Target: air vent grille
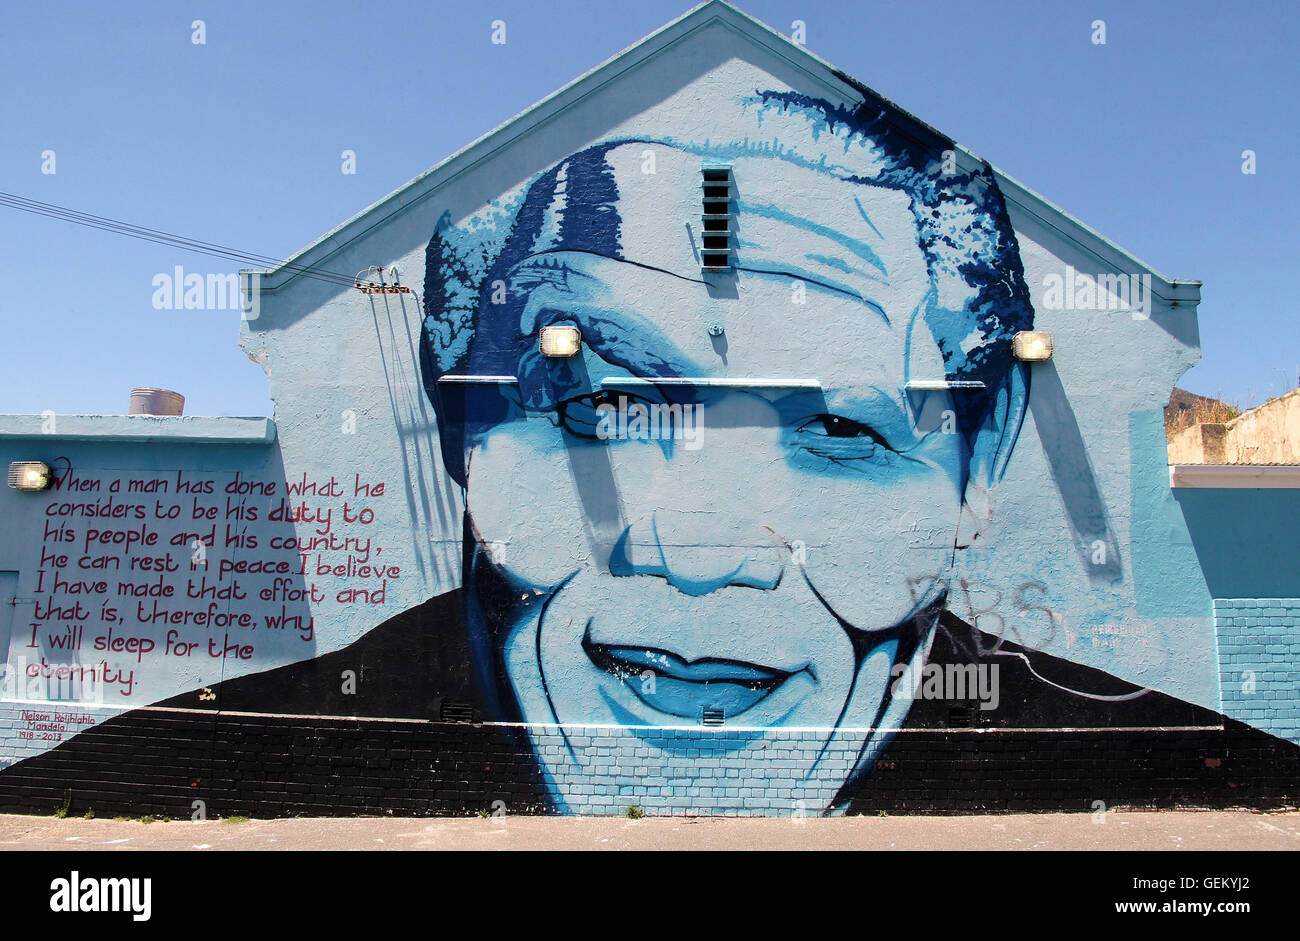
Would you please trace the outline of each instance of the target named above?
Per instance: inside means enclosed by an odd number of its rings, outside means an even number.
[[[973,728],[977,726],[975,709],[969,706],[964,707],[954,707],[949,709],[948,714],[948,726],[952,728]]]
[[[733,224],[734,184],[731,167],[715,167],[702,168],[702,220],[703,230],[701,252],[701,267],[704,272],[726,272],[733,266],[734,236]]]
[[[468,703],[450,699],[443,699],[440,704],[439,713],[440,722],[469,723],[473,721],[473,707]]]

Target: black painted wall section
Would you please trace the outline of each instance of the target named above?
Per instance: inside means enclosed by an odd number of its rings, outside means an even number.
[[[203,800],[208,816],[470,815],[504,801],[508,813],[533,814],[550,812],[539,773],[519,730],[509,727],[452,723],[211,715],[160,709],[128,713],[78,736],[76,749],[62,747],[15,765],[0,777],[0,810],[47,814],[70,793],[72,815],[93,808],[97,816],[153,814],[189,819],[195,800]],[[968,729],[900,733],[851,804],[849,813],[949,813],[1049,811],[1091,812],[1099,799],[1109,808],[1276,808],[1296,805],[1300,796],[1300,749],[1239,723],[1230,722],[1220,731],[983,732]]]

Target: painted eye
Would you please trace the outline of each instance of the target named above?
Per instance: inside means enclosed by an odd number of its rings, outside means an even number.
[[[628,412],[641,410],[641,414],[649,414],[655,404],[649,400],[626,392],[599,391],[570,398],[561,402],[557,407],[560,422],[567,431],[580,437],[605,439],[616,436],[615,431],[620,420],[626,424]]]
[[[805,433],[842,441],[870,442],[893,450],[885,440],[870,426],[841,416],[831,415],[819,415],[807,421],[796,430],[801,433]]]
[[[616,398],[606,391],[600,391],[567,399],[558,404],[557,409],[561,423],[569,432],[582,437],[596,438],[600,419],[598,409],[602,406],[617,407]]]

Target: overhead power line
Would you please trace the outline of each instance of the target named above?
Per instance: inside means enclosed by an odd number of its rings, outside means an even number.
[[[363,287],[353,276],[312,266],[291,263],[276,258],[132,224],[113,219],[34,200],[9,193],[0,192],[0,205],[108,232],[265,268],[280,268],[324,282],[347,287]]]

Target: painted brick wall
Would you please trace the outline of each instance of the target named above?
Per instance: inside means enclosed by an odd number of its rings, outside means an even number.
[[[207,816],[385,815],[432,816],[500,812],[510,815],[558,812],[542,773],[516,727],[487,724],[220,714],[158,708],[128,712],[81,734],[77,751],[59,748],[11,767],[0,779],[0,810],[45,813],[67,800],[74,816],[93,809],[98,816],[155,814],[186,820],[201,806]],[[958,729],[902,732],[847,809],[848,813],[1093,812],[1099,800],[1108,808],[1273,808],[1295,806],[1300,796],[1300,752],[1257,730],[1228,719],[1223,728],[1040,732]],[[771,757],[748,769],[730,768],[724,757],[741,733],[725,729],[673,730],[674,744],[696,769],[669,778],[644,755],[620,753],[611,729],[569,729],[579,761],[628,769],[617,783],[578,782],[584,790],[569,798],[568,812],[622,814],[633,803],[650,815],[802,815],[790,766],[798,765],[806,739],[791,729],[770,744]],[[536,747],[557,747],[544,733]]]
[[[1243,598],[1239,599],[1214,599],[1214,609],[1219,655],[1223,709],[1225,714],[1300,744],[1300,598]]]
[[[0,769],[6,768],[24,759],[39,755],[49,750],[52,742],[62,742],[80,731],[119,714],[123,710],[89,703],[49,701],[0,701]]]
[[[827,744],[824,732],[781,729],[763,734],[762,759],[756,763],[738,754],[745,742],[756,737],[753,731],[704,728],[647,729],[634,744],[621,729],[592,727],[567,731],[568,743],[558,730],[533,728],[528,731],[538,752],[552,769],[566,769],[565,779],[555,781],[565,798],[565,812],[588,815],[620,814],[632,804],[653,815],[715,814],[745,816],[818,814],[823,804],[814,797],[829,784],[830,792],[851,773],[862,745],[861,737],[839,736]],[[819,781],[805,781],[805,771],[825,746],[825,753],[816,773]],[[581,755],[576,763],[563,760],[570,746]]]

